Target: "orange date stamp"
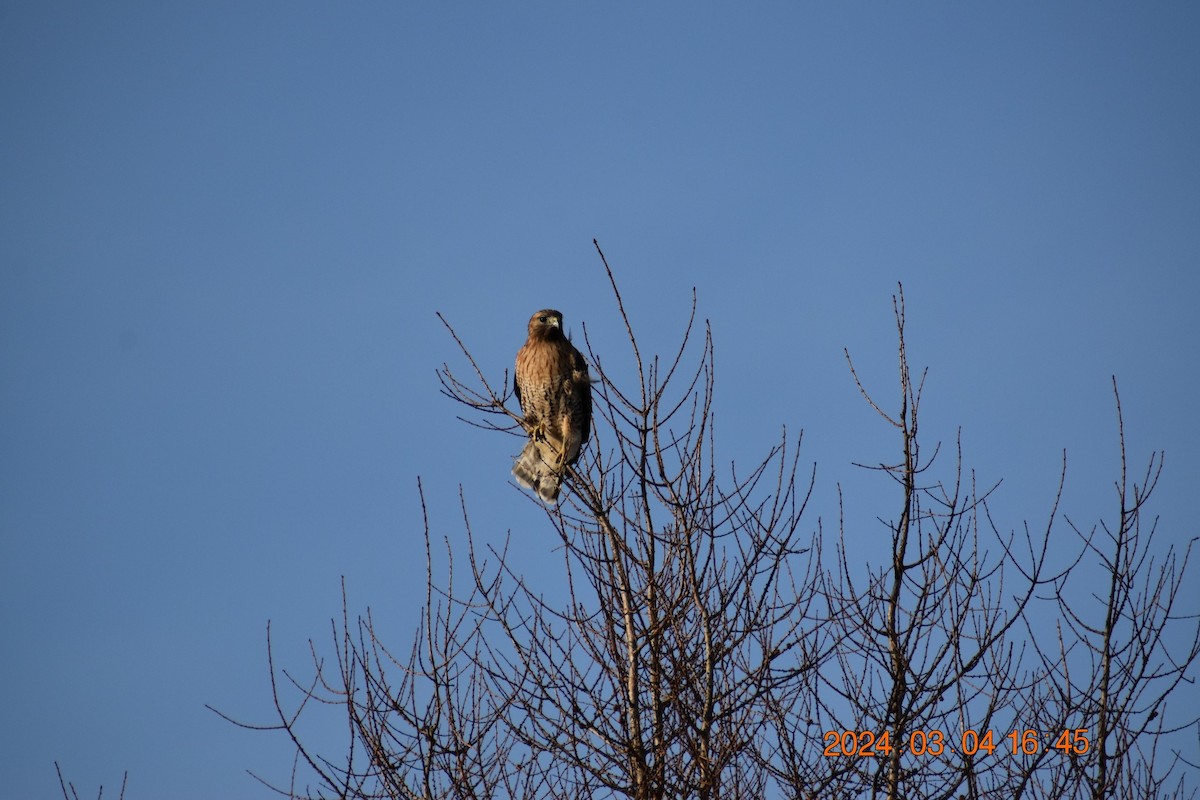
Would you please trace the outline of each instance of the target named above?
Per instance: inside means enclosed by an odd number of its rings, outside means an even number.
[[[1014,730],[1009,733],[996,735],[991,729],[982,732],[967,728],[956,740],[940,730],[915,730],[907,733],[896,743],[888,731],[826,731],[823,735],[825,757],[888,757],[898,748],[900,754],[935,757],[956,753],[973,756],[981,753],[987,755],[1034,755],[1046,748],[1064,755],[1082,755],[1088,752],[1090,744],[1086,727],[1043,733],[1032,729]]]

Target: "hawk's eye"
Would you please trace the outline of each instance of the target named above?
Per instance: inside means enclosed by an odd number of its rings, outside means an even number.
[[[549,319],[545,316],[540,316],[539,319],[540,322],[544,323]]]

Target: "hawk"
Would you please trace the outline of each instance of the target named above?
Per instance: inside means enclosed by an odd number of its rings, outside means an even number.
[[[565,469],[576,462],[590,433],[592,407],[590,382],[587,365],[582,355],[565,336],[562,329],[562,313],[546,308],[533,314],[528,323],[528,338],[516,355],[514,389],[524,415],[524,423],[530,437],[515,462],[512,472],[520,484],[535,491],[547,505],[556,504]]]

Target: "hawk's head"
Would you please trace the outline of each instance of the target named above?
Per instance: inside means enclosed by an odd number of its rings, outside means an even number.
[[[530,319],[528,326],[528,334],[530,339],[544,339],[562,337],[562,315],[559,311],[551,309],[543,309],[535,313]]]

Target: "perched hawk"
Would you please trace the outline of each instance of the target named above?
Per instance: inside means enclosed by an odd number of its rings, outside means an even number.
[[[514,380],[515,392],[522,409],[530,439],[516,460],[512,472],[521,485],[535,490],[545,503],[553,506],[557,501],[565,467],[575,463],[589,436],[592,410],[590,380],[586,363],[580,353],[565,336],[562,329],[562,313],[547,309],[536,312],[528,322],[528,338],[516,356]]]

